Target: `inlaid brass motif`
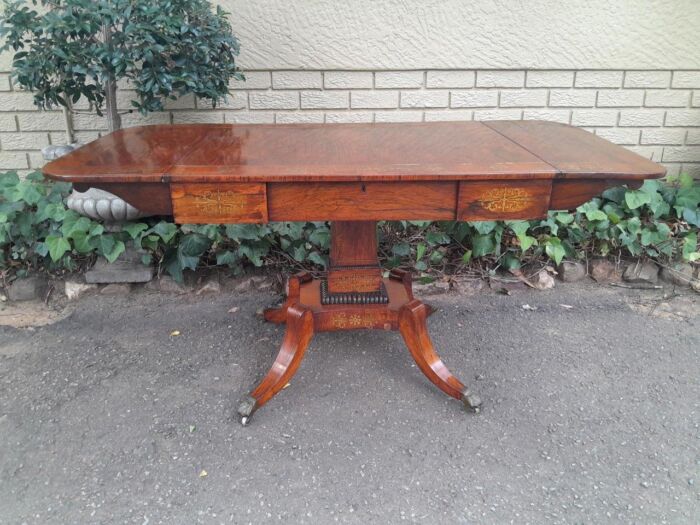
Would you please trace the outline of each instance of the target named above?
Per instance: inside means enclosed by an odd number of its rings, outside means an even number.
[[[198,195],[194,195],[194,207],[201,212],[212,212],[219,215],[234,212],[242,208],[246,201],[246,196],[242,194],[231,191],[222,191],[217,189]]]
[[[350,316],[349,321],[350,326],[355,328],[359,327],[368,328],[373,328],[374,324],[374,319],[372,314],[354,314]]]
[[[534,197],[527,191],[523,188],[504,187],[489,190],[483,193],[479,202],[484,209],[493,212],[518,212],[526,209],[534,202]]]
[[[337,328],[345,328],[347,325],[347,321],[346,314],[344,313],[341,313],[334,315],[332,321],[333,326]]]

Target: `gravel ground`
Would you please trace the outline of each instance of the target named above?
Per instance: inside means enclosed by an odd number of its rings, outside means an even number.
[[[435,344],[450,369],[484,399],[484,411],[474,416],[437,390],[419,373],[397,333],[364,331],[316,335],[292,385],[258,412],[249,427],[242,428],[233,415],[238,402],[271,363],[283,333],[282,328],[260,322],[253,312],[276,299],[271,293],[203,296],[135,292],[123,297],[92,296],[80,299],[71,315],[50,325],[21,329],[0,326],[0,523],[56,524],[85,523],[352,523],[698,523],[700,519],[700,359],[700,296],[683,295],[662,301],[659,291],[622,290],[585,283],[562,285],[548,292],[518,291],[511,294],[441,295],[430,300],[439,309],[429,322]]]

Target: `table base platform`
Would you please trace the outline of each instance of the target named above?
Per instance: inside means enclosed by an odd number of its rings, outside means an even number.
[[[300,365],[306,350],[315,332],[363,329],[378,329],[399,331],[415,362],[428,379],[448,395],[460,401],[470,410],[478,412],[481,400],[450,372],[435,351],[428,333],[426,319],[433,312],[431,307],[413,297],[410,273],[399,270],[392,270],[387,278],[382,279],[378,265],[376,269],[380,276],[378,280],[369,280],[376,289],[337,292],[347,294],[350,304],[323,304],[334,270],[340,267],[352,277],[352,268],[349,264],[338,265],[339,260],[347,261],[343,254],[333,248],[341,239],[332,238],[331,265],[327,279],[314,279],[309,273],[303,272],[290,277],[288,281],[286,301],[280,307],[264,310],[265,321],[287,325],[280,350],[272,366],[257,387],[239,405],[238,412],[242,425],[248,424],[253,414],[288,384]],[[350,228],[356,232],[358,227],[364,230],[376,257],[376,236],[375,223],[354,223]],[[347,230],[333,222],[333,233],[343,237]],[[356,288],[363,288],[363,280],[359,278],[350,280]],[[386,302],[378,303],[376,298],[384,294]],[[357,256],[357,252],[351,249],[353,258]]]

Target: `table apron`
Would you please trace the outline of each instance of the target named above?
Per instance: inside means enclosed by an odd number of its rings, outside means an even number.
[[[173,183],[75,183],[75,190],[84,191],[91,187],[102,189],[118,196],[145,213],[156,215],[172,215],[177,223],[221,224],[226,223],[265,223],[271,221],[363,221],[398,220],[457,220],[464,221],[537,219],[545,216],[548,210],[571,210],[619,182],[612,178],[582,179],[551,179],[422,182],[418,181],[298,183],[292,182]],[[628,187],[638,186],[640,181],[629,181]]]

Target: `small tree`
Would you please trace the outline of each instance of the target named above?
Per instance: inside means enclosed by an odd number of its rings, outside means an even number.
[[[204,0],[32,0],[31,5],[25,0],[3,0],[4,14],[0,24],[0,33],[6,38],[2,50],[14,49],[13,76],[19,85],[33,92],[36,105],[44,110],[62,106],[69,111],[83,96],[98,115],[107,114],[109,130],[114,131],[122,126],[116,103],[117,80],[127,79],[136,93],[131,105],[142,114],[162,110],[165,100],[192,93],[199,98],[210,99],[214,105],[226,97],[230,79],[243,79],[236,66],[235,59],[239,52],[239,43],[232,33],[226,12]]]

